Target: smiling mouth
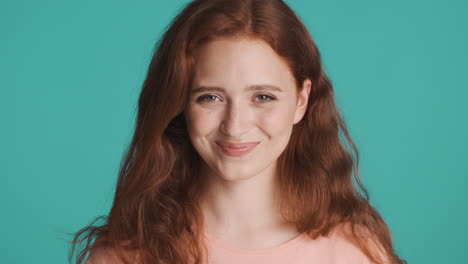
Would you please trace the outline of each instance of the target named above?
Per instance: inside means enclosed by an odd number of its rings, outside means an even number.
[[[251,152],[260,142],[237,143],[223,142],[222,142],[216,141],[217,144],[223,152],[226,155],[238,157],[243,156]]]

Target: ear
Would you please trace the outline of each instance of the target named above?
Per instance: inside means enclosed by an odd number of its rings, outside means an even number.
[[[294,124],[296,124],[301,121],[305,113],[307,108],[308,100],[311,88],[311,80],[309,79],[305,79],[307,80],[304,80],[302,88],[298,95],[297,103],[294,118]]]

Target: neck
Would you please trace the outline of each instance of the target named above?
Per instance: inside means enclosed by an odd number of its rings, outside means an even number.
[[[278,198],[277,176],[275,172],[275,163],[269,167],[257,174],[247,179],[226,179],[207,169],[203,169],[201,176],[206,178],[200,202],[200,206],[203,214],[205,230],[208,234],[219,237],[234,237],[236,236],[251,237],[278,231],[284,232],[287,228],[291,232],[291,226],[286,224],[279,213]]]

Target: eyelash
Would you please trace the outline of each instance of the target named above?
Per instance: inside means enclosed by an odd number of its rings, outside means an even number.
[[[208,95],[204,95],[199,97],[196,101],[199,102],[211,102],[210,100],[206,100],[204,99],[211,97],[211,96],[215,96],[217,95],[209,94]],[[265,94],[259,94],[258,96],[257,94],[257,98],[259,96],[265,96],[269,99],[267,100],[260,101],[263,103],[264,102],[272,101],[276,100],[276,98],[272,96]]]

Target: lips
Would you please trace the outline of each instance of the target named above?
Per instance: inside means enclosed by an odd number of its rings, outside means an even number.
[[[232,149],[243,149],[252,147],[258,144],[260,142],[256,142],[238,143],[233,143],[229,142],[217,141],[216,143],[222,147]]]
[[[240,143],[222,142],[218,141],[216,142],[221,149],[223,153],[229,156],[238,157],[240,157],[246,155],[255,149],[255,147],[261,142],[252,142]]]

